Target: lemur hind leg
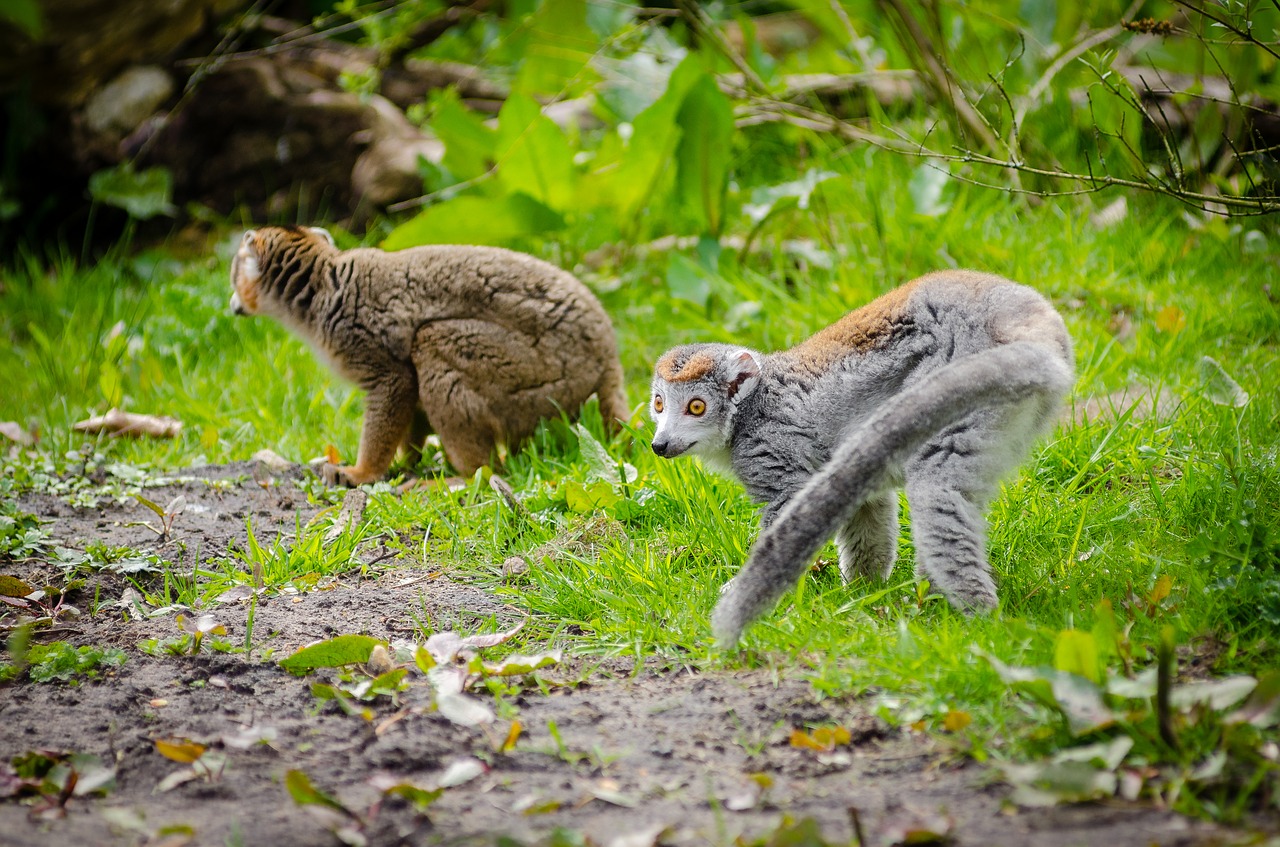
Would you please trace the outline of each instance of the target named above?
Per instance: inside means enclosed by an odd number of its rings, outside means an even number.
[[[911,511],[911,524],[919,577],[925,578],[957,608],[970,612],[989,611],[999,604],[986,553],[986,510],[1002,479],[1024,460],[1032,442],[1046,424],[1047,405],[1034,400],[1007,409],[979,411],[948,427],[927,442],[906,465],[906,491]]]
[[[857,576],[883,580],[888,578],[896,559],[899,532],[897,491],[888,491],[866,501],[848,522],[838,530],[835,537],[841,573],[846,582]]]

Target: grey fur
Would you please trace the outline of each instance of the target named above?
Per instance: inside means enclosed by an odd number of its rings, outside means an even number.
[[[671,350],[658,361],[652,399],[662,398],[654,451],[669,457],[689,452],[731,470],[760,504],[762,532],[746,565],[726,587],[711,620],[714,633],[724,646],[736,643],[745,627],[770,608],[797,581],[821,546],[835,534],[842,574],[886,577],[893,566],[898,531],[895,489],[906,486],[919,571],[957,607],[975,612],[995,607],[997,599],[985,553],[985,509],[1001,478],[1021,462],[1036,438],[1049,427],[1074,378],[1070,341],[1060,317],[1046,300],[1031,289],[991,275],[959,271],[928,275],[857,311],[795,348],[768,356],[728,345],[689,345]],[[696,397],[708,406],[701,416],[690,415],[689,405]]]

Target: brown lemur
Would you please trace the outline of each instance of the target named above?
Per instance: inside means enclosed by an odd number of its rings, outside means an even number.
[[[329,484],[360,485],[384,477],[401,445],[414,454],[431,432],[437,433],[448,461],[465,476],[492,460],[499,445],[513,448],[545,418],[574,413],[591,394],[598,394],[602,417],[610,424],[630,418],[613,327],[602,306],[589,289],[571,274],[533,257],[499,248],[455,245],[425,246],[391,253],[369,248],[338,251],[329,232],[314,227],[272,226],[246,232],[231,265],[231,309],[237,314],[269,314],[305,340],[336,372],[368,392],[357,460],[353,466],[326,465],[323,475]]]
[[[651,395],[655,454],[669,458],[688,453],[737,476],[753,499],[761,503],[761,533],[744,567],[724,588],[712,617],[712,631],[723,646],[736,644],[745,628],[794,586],[820,548],[834,535],[842,575],[887,578],[895,561],[898,533],[897,489],[906,488],[918,571],[956,607],[972,612],[993,609],[998,601],[985,550],[985,510],[1001,479],[1024,459],[1036,438],[1049,429],[1075,378],[1071,342],[1062,318],[1038,292],[995,275],[958,270],[925,275],[854,311],[793,348],[768,355],[728,344],[692,344],[674,348],[657,360]]]

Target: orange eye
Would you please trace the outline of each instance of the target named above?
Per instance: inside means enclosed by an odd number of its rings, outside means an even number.
[[[700,399],[694,399],[689,402],[687,409],[688,413],[694,416],[700,416],[704,414],[706,410],[706,405],[704,401]]]
[[[659,395],[655,395],[653,402],[653,408],[655,412],[662,413],[664,409],[664,403],[662,397]]]

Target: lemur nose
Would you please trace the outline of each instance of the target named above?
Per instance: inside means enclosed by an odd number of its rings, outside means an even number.
[[[668,441],[665,439],[654,439],[652,443],[652,449],[654,453],[661,457],[665,457],[668,446]]]

